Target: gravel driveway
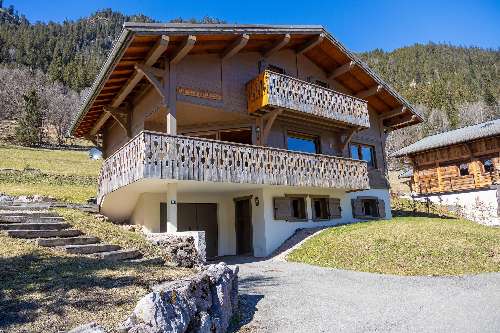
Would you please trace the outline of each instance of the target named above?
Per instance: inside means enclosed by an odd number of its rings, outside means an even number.
[[[500,332],[500,273],[490,273],[473,276],[451,277],[403,277],[321,268],[308,265],[268,260],[256,262],[241,263],[245,258],[229,257],[224,260],[230,264],[238,263],[240,270],[240,293],[243,306],[243,314],[241,332],[356,332]]]

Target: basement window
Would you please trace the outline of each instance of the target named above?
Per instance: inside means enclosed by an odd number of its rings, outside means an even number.
[[[283,197],[274,198],[274,220],[298,221],[302,221],[307,219],[306,208],[306,204],[305,197],[296,196],[289,196]]]
[[[329,211],[328,198],[318,197],[320,198],[312,198],[311,202],[312,206],[312,210],[313,220],[328,220],[330,217]]]

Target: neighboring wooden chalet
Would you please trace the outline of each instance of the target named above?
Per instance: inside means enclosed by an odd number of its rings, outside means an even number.
[[[434,201],[451,205],[457,204],[465,207],[473,213],[478,210],[479,201],[489,206],[493,216],[499,217],[498,210],[497,185],[500,185],[500,119],[491,121],[427,137],[394,153],[393,157],[405,157],[412,164],[413,170],[410,183],[411,191],[418,195],[429,198]]]
[[[298,228],[337,224],[369,218],[390,218],[389,186],[386,176],[385,140],[388,132],[423,121],[410,104],[320,26],[215,25],[126,23],[72,126],[71,135],[90,139],[102,147],[105,158],[99,178],[98,202],[103,213],[115,219],[127,219],[155,232],[205,231],[209,256],[249,253],[259,256],[269,255]]]
[[[488,188],[492,185],[500,183],[500,119],[427,137],[396,152],[393,156],[398,157],[406,156],[413,166],[411,187],[414,192],[421,194],[457,192],[484,188]]]

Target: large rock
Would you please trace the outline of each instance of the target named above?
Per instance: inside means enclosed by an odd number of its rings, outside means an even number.
[[[152,292],[143,297],[137,304],[133,312],[118,330],[125,333],[195,332],[206,333],[219,333],[226,332],[232,316],[237,309],[238,301],[238,269],[232,270],[224,263],[207,266],[203,271],[191,278],[161,284],[153,288]]]
[[[177,266],[182,267],[190,268],[204,264],[205,260],[205,236],[204,232],[196,232],[161,233],[147,233],[146,238],[152,243],[165,249],[172,262],[176,264]]]

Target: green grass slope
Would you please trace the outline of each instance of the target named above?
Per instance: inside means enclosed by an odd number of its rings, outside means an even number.
[[[50,196],[62,201],[73,202],[84,202],[89,198],[96,195],[98,174],[102,162],[89,159],[86,151],[40,149],[6,145],[1,145],[0,150],[0,193],[5,193],[11,195],[36,195]]]
[[[380,273],[402,275],[458,275],[500,271],[500,228],[487,227],[468,221],[451,218],[415,217],[397,217],[389,221],[376,221],[329,228],[307,241],[288,256],[288,260],[326,267]]]

